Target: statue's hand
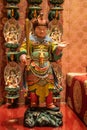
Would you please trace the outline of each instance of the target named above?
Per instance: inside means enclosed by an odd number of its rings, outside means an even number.
[[[24,54],[20,56],[20,60],[22,64],[27,66],[30,65],[31,60],[28,55],[27,57],[26,54]]]
[[[26,65],[27,63],[26,55],[24,54],[23,53],[20,57],[20,60],[21,64]]]
[[[58,48],[62,50],[64,49],[62,48],[64,48],[69,44],[67,43],[64,41],[65,42],[61,42],[58,44]]]

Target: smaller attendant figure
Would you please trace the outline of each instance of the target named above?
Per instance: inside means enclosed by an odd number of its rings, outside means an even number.
[[[16,29],[17,28],[11,27],[10,29],[6,34],[6,39],[7,43],[16,44],[18,44],[18,33]]]
[[[19,42],[21,34],[21,30],[19,25],[15,19],[13,18],[9,20],[8,20],[5,25],[4,28],[3,32],[5,40],[6,41],[5,46],[11,50],[9,51],[13,51],[14,50],[15,52],[19,45]]]
[[[9,75],[6,80],[6,86],[10,88],[14,88],[19,87],[18,82],[18,77],[15,72],[14,70],[11,70]]]
[[[58,29],[58,27],[54,27],[51,32],[50,35],[50,36],[52,39],[54,43],[54,44],[58,46],[58,48],[61,48],[61,50],[68,45],[63,41],[62,40],[62,34],[61,30]]]
[[[15,106],[17,103],[17,101],[19,97],[20,84],[21,78],[21,70],[19,66],[16,62],[10,62],[10,64],[9,62],[5,68],[4,72],[5,86],[6,96],[7,102],[11,103],[11,105],[14,104],[14,103],[16,99],[16,103]]]

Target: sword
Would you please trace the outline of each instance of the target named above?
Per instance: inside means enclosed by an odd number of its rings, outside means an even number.
[[[30,59],[30,44],[29,46],[30,42],[29,39],[29,35],[31,28],[31,24],[28,18],[26,18],[25,23],[25,28],[26,40],[26,44],[27,56],[26,57],[28,62]],[[30,69],[29,65],[27,63],[27,66],[25,66],[23,76],[23,82],[24,86],[23,84],[24,88],[26,88],[26,90],[28,90],[28,86],[26,81],[26,77],[28,72]]]
[[[30,50],[29,39],[29,35],[31,28],[31,23],[29,19],[27,17],[25,22],[26,26],[25,24],[26,30],[26,43],[27,49],[26,47],[27,51],[27,61],[30,60]],[[29,65],[27,65],[27,70],[29,70]]]

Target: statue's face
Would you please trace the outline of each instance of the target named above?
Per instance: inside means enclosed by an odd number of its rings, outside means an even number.
[[[45,26],[37,26],[35,29],[35,35],[40,38],[44,38],[47,34],[47,27]]]

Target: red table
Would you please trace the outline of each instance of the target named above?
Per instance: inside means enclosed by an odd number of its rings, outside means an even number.
[[[73,110],[78,116],[85,124],[86,126],[87,124],[87,73],[68,73],[66,76],[66,101],[67,103]]]

